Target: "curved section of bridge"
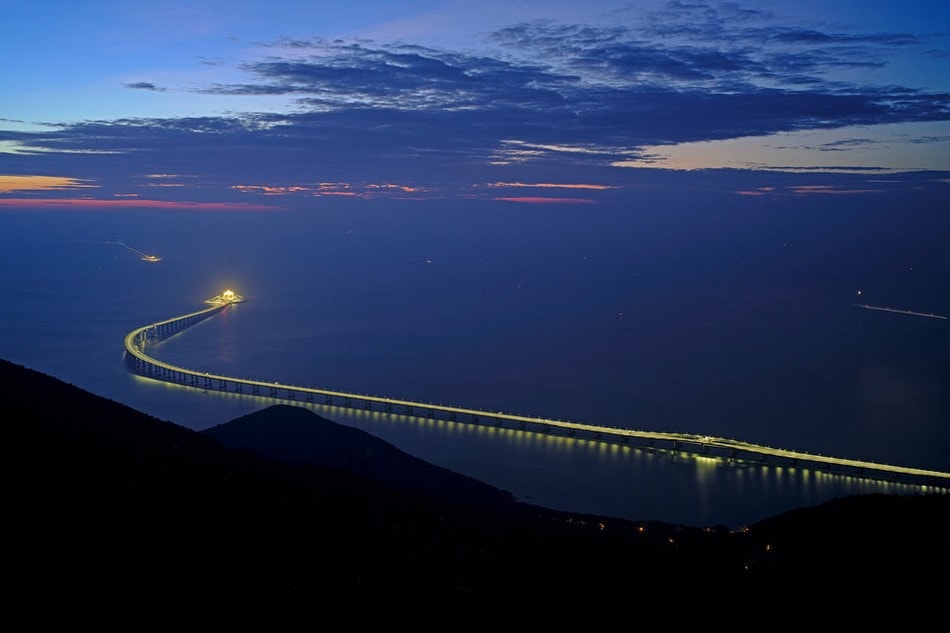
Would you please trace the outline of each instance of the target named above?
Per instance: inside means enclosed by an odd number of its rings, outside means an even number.
[[[146,377],[200,389],[356,408],[493,426],[512,425],[527,431],[558,434],[619,444],[668,449],[694,454],[745,460],[780,466],[801,466],[836,472],[847,475],[946,487],[950,486],[950,473],[814,454],[770,447],[732,439],[693,434],[637,430],[419,402],[415,401],[232,377],[187,369],[162,362],[148,355],[147,349],[150,344],[190,327],[245,300],[232,292],[228,291],[205,302],[211,306],[202,310],[150,324],[133,330],[125,338],[126,360],[131,370]]]

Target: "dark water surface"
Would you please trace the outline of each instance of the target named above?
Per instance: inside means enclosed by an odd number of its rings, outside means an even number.
[[[855,302],[950,315],[950,296],[942,288],[950,276],[949,223],[943,208],[905,206],[879,196],[869,205],[834,201],[801,209],[733,199],[721,208],[692,206],[543,209],[458,203],[346,206],[270,214],[177,214],[142,212],[83,214],[0,213],[0,356],[197,431],[266,406],[274,401],[171,386],[130,375],[122,362],[124,334],[141,325],[203,308],[203,301],[229,287],[249,300],[168,340],[153,352],[170,363],[220,374],[466,407],[639,429],[695,432],[810,452],[950,471],[950,321],[863,310]],[[873,482],[810,471],[740,465],[577,440],[313,405],[323,416],[365,429],[424,459],[492,483],[532,502],[564,509],[699,525],[747,523],[782,511],[850,493],[919,490],[902,484]],[[163,259],[149,264],[115,242]]]

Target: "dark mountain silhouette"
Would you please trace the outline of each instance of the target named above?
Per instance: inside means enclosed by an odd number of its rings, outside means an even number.
[[[842,629],[913,630],[943,615],[943,573],[950,558],[946,532],[950,495],[874,495],[848,498],[771,518],[736,534],[723,529],[629,521],[554,511],[512,501],[505,495],[439,469],[430,470],[445,486],[406,488],[426,468],[373,438],[305,412],[278,406],[202,434],[161,421],[29,369],[0,360],[4,407],[0,456],[2,601],[8,622],[33,629],[55,625],[135,628],[161,626],[322,627],[385,630],[504,629],[610,631],[790,631]],[[327,456],[327,446],[339,446],[341,456]],[[370,455],[363,463],[345,455]]]
[[[513,495],[477,480],[425,462],[364,431],[327,420],[309,410],[288,405],[275,405],[201,432],[229,447],[244,449],[263,456],[290,463],[317,465],[357,475],[404,491],[428,494],[442,499],[480,503],[514,502]]]

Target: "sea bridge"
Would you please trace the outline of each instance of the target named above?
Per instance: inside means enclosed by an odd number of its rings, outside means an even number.
[[[245,299],[229,290],[205,302],[211,307],[143,326],[128,333],[124,341],[127,362],[131,370],[145,377],[194,388],[292,401],[323,404],[474,424],[511,427],[533,432],[560,435],[643,448],[652,448],[780,466],[798,466],[853,476],[931,486],[950,487],[950,473],[938,471],[844,458],[770,447],[733,439],[697,434],[638,430],[445,405],[227,376],[197,371],[168,364],[148,355],[148,346],[213,316]]]

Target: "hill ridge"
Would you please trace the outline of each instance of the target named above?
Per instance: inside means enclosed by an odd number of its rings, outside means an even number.
[[[744,533],[559,512],[497,498],[453,502],[450,496],[388,485],[385,477],[366,477],[297,455],[259,455],[240,442],[230,446],[212,437],[219,432],[200,433],[157,419],[22,366],[0,360],[5,409],[0,454],[0,488],[6,520],[0,522],[0,558],[7,611],[37,624],[126,623],[147,617],[172,623],[186,617],[216,624],[290,625],[318,613],[326,622],[348,619],[383,631],[410,625],[418,631],[495,626],[590,630],[707,631],[794,631],[835,626],[911,628],[940,616],[942,584],[927,581],[950,563],[950,548],[943,534],[950,512],[948,495],[871,495],[847,498],[777,516],[753,525]],[[234,424],[232,430],[276,414],[304,415],[278,407]],[[343,432],[328,420],[314,427]],[[867,600],[873,591],[885,591],[886,599]]]

